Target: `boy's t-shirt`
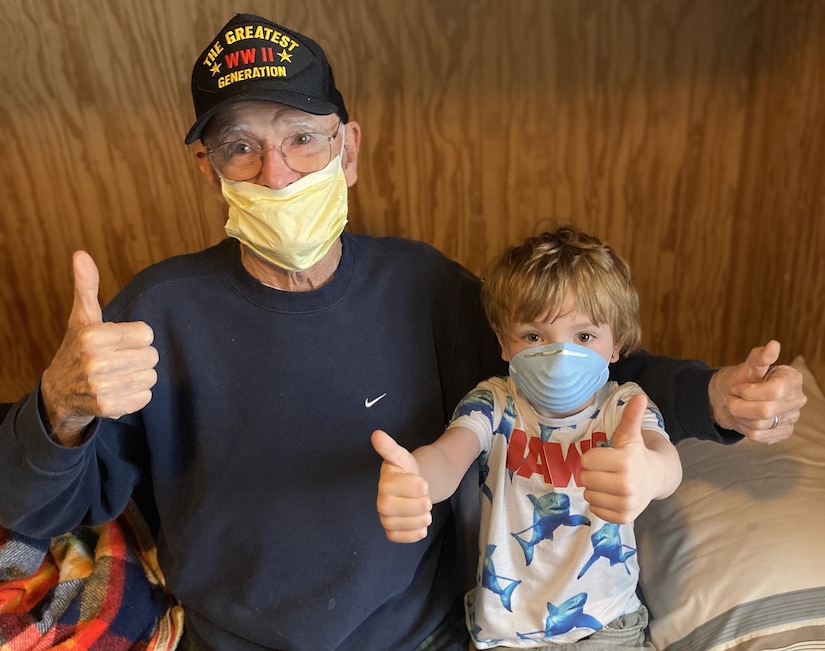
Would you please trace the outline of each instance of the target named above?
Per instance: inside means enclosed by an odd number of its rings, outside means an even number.
[[[574,416],[557,419],[539,416],[508,377],[495,377],[481,383],[458,405],[451,423],[474,430],[480,441],[481,528],[479,538],[478,586],[465,596],[467,624],[477,647],[483,649],[501,645],[524,649],[547,643],[568,643],[582,639],[615,619],[640,607],[636,592],[639,571],[633,526],[608,523],[591,513],[578,480],[581,469],[581,455],[593,446],[606,445],[619,424],[624,404],[642,390],[637,384],[608,382],[595,396],[595,402]],[[641,428],[658,431],[667,438],[659,410],[649,401]]]

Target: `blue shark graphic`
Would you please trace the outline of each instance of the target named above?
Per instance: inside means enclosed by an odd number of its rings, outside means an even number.
[[[494,409],[494,399],[492,391],[485,389],[475,389],[468,394],[457,407],[453,414],[453,419],[462,416],[467,416],[477,413],[483,414],[490,422],[490,426],[493,427]],[[516,419],[514,402],[511,396],[508,396],[501,417],[498,427],[494,433],[505,437],[508,442],[515,426]],[[487,462],[489,453],[482,453],[479,458],[479,486],[483,495],[492,503],[493,499],[493,493],[487,482],[490,470]],[[509,471],[510,478],[512,479],[513,471]]]
[[[534,506],[533,515],[533,523],[529,528],[510,534],[515,537],[525,554],[526,565],[530,565],[533,558],[535,546],[543,540],[552,540],[556,529],[560,526],[569,526],[590,525],[590,521],[586,516],[569,514],[570,500],[566,494],[551,492],[537,498],[531,494],[527,496]],[[529,541],[518,536],[529,531],[533,531]]]
[[[561,635],[575,628],[588,628],[597,630],[602,628],[602,623],[590,615],[584,614],[584,606],[587,599],[587,593],[580,593],[570,598],[559,606],[547,602],[548,615],[545,622],[545,630],[526,633],[518,633],[519,639],[529,639],[534,636],[538,635],[549,637]]]
[[[483,629],[475,622],[475,612],[474,610],[470,612],[470,633],[477,643],[483,643],[487,645],[495,646],[502,642],[501,638],[494,638],[486,639],[479,637]]]
[[[493,494],[491,489],[487,483],[487,477],[489,476],[490,470],[487,460],[487,455],[483,455],[479,460],[479,480],[481,492],[492,504],[493,500]]]
[[[500,597],[502,604],[508,611],[512,612],[511,603],[512,594],[521,581],[497,575],[491,558],[497,546],[492,544],[487,546],[483,561],[482,575],[481,580],[481,586],[492,591]],[[502,587],[499,579],[511,582],[506,587]]]
[[[649,407],[648,406],[647,411],[653,414],[656,418],[658,426],[662,429],[664,429],[664,423],[663,418],[660,412],[656,409]]]
[[[515,425],[516,418],[515,411],[515,403],[512,396],[507,396],[506,402],[502,414],[501,420],[499,425],[498,432],[504,435],[509,442],[509,440]]]
[[[486,389],[474,389],[464,397],[454,411],[452,418],[453,420],[461,416],[468,416],[475,412],[481,413],[489,419],[491,427],[493,426],[494,400],[492,392]]]
[[[539,432],[542,442],[546,443],[553,439],[554,433],[560,429],[564,429],[575,430],[577,426],[576,423],[565,427],[539,423]]]
[[[651,407],[649,401],[647,406],[646,411],[654,415],[656,419],[657,423],[660,428],[664,430],[664,423],[663,418],[661,414],[657,408]],[[625,405],[627,401],[619,399],[616,405],[621,406]]]
[[[630,576],[630,570],[625,562],[636,553],[636,549],[621,543],[619,524],[607,523],[591,535],[591,539],[594,551],[591,557],[584,565],[577,578],[581,578],[593,564],[600,558],[608,558],[611,567],[619,563],[624,564],[625,569]]]
[[[516,422],[514,399],[508,396],[502,412],[498,427],[495,427],[494,418],[495,410],[493,392],[488,389],[475,389],[464,397],[454,411],[451,421],[461,416],[469,416],[475,413],[481,414],[487,418],[495,433],[503,436],[509,441]]]

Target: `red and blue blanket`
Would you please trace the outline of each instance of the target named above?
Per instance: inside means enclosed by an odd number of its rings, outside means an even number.
[[[45,649],[112,651],[168,651],[176,648],[182,632],[183,612],[167,591],[156,558],[154,540],[137,507],[131,505],[118,519],[97,527],[82,527],[51,540],[37,540],[0,528],[0,651],[38,651]]]

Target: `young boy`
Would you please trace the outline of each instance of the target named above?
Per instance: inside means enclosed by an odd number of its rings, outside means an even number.
[[[481,383],[461,401],[446,432],[434,443],[409,453],[380,429],[373,434],[373,445],[383,459],[377,506],[389,540],[411,543],[426,537],[432,504],[449,498],[472,463],[479,458],[481,494],[480,556],[476,587],[465,596],[466,623],[476,649],[564,647],[575,643],[576,649],[643,648],[647,612],[636,596],[638,569],[632,521],[653,500],[670,496],[681,480],[681,465],[675,448],[668,439],[658,410],[635,384],[608,382],[608,364],[640,345],[638,299],[627,264],[600,241],[569,226],[528,239],[493,262],[483,285],[484,307],[510,367],[509,377],[495,377]]]

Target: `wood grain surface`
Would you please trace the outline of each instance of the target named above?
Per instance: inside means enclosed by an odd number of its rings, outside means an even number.
[[[629,260],[642,301],[644,347],[654,352],[702,359],[714,365],[740,361],[756,345],[775,337],[783,343],[782,362],[802,353],[825,382],[825,70],[825,2],[815,0],[347,0],[223,1],[213,0],[0,0],[0,39],[7,51],[0,75],[0,400],[13,400],[29,390],[61,341],[72,300],[71,251],[89,250],[99,265],[104,304],[140,268],[171,255],[202,249],[223,237],[223,209],[201,178],[184,137],[194,117],[188,85],[195,58],[236,10],[257,12],[312,37],[325,47],[351,115],[364,129],[358,181],[351,194],[350,229],[377,235],[398,235],[428,241],[478,274],[501,249],[555,224],[574,223],[603,238]]]

